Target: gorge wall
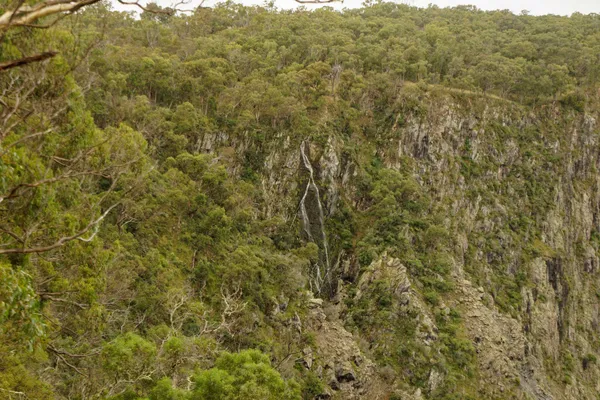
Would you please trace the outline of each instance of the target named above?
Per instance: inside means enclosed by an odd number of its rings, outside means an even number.
[[[328,393],[338,398],[375,398],[383,386],[406,396],[435,398],[436,389],[444,379],[466,380],[473,386],[464,393],[479,398],[594,399],[600,390],[596,360],[600,314],[598,261],[600,200],[598,167],[600,160],[598,117],[551,105],[532,109],[504,101],[470,95],[456,96],[424,92],[417,107],[395,116],[394,125],[372,137],[337,134],[302,138],[283,132],[271,141],[260,144],[265,163],[261,177],[265,215],[278,215],[305,231],[305,239],[318,245],[321,253],[311,273],[314,295],[325,300],[314,303],[304,323],[313,329],[318,343],[327,342],[324,348],[313,349],[321,357],[309,367],[334,371]],[[361,241],[374,226],[370,211],[376,207],[373,179],[381,171],[395,171],[404,184],[416,185],[408,190],[426,198],[421,214],[432,220],[417,229],[407,214],[394,232],[407,247],[425,241],[432,241],[423,252],[439,252],[448,268],[429,277],[422,274],[401,246],[364,245]],[[252,141],[206,136],[201,147],[216,154],[231,145],[241,155],[258,145]],[[441,359],[445,351],[473,353],[463,367],[472,371],[457,379]],[[375,313],[386,310],[391,328],[380,322],[357,322],[360,312]],[[387,348],[389,335],[412,344],[400,352]],[[452,320],[454,336],[465,338],[463,344],[442,341]],[[390,206],[396,211],[410,210],[411,204],[400,200]],[[385,378],[390,369],[416,379]],[[335,369],[347,364],[348,376],[335,377]],[[419,379],[427,379],[427,390],[416,389]],[[349,241],[339,232],[345,228],[352,232]],[[332,281],[329,291],[320,290],[327,279]],[[230,168],[234,174],[240,165],[233,160]],[[368,367],[354,361],[357,357],[367,360]],[[396,329],[404,324],[413,327],[401,332]],[[338,340],[340,349],[326,349]],[[424,236],[414,231],[435,231]]]

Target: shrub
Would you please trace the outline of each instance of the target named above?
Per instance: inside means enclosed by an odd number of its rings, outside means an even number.
[[[214,368],[201,372],[194,377],[195,386],[190,400],[243,400],[247,399],[264,400],[297,400],[301,398],[299,385],[294,380],[284,381],[280,375],[271,365],[268,356],[256,350],[246,350],[239,353],[223,353],[217,360]]]

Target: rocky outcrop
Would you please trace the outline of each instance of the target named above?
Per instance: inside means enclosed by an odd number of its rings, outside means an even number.
[[[315,336],[315,349],[308,348],[303,351],[302,363],[306,368],[315,372],[327,385],[325,391],[318,398],[324,399],[328,398],[349,400],[358,399],[385,399],[386,386],[378,377],[375,363],[362,352],[358,344],[358,338],[346,330],[342,322],[335,313],[325,314],[323,307],[323,299],[313,298],[309,295],[308,306],[308,314],[303,325]]]
[[[384,254],[380,258],[372,263],[363,273],[357,285],[358,289],[355,296],[355,300],[359,301],[365,293],[369,293],[373,288],[375,282],[385,282],[386,286],[385,290],[392,295],[392,309],[394,313],[415,315],[414,319],[417,323],[417,337],[423,344],[428,345],[437,339],[437,328],[434,322],[434,318],[429,308],[422,299],[411,283],[406,267],[397,259]]]
[[[377,138],[332,134],[324,139],[299,138],[285,132],[261,144],[265,162],[261,178],[264,195],[264,213],[300,225],[299,211],[304,192],[318,193],[324,222],[317,223],[321,228],[343,205],[358,213],[370,206],[360,193],[358,179],[374,158],[386,168],[407,171],[407,164],[413,177],[431,200],[430,211],[440,215],[452,241],[452,291],[442,296],[440,306],[423,301],[423,287],[399,260],[380,253],[370,267],[361,270],[353,250],[341,250],[333,232],[325,231],[319,241],[322,259],[326,240],[332,283],[341,278],[347,283],[338,286],[358,302],[378,282],[385,281],[393,300],[392,311],[415,316],[417,338],[425,347],[438,341],[436,315],[451,308],[460,311],[464,331],[475,348],[482,392],[489,398],[594,399],[600,390],[600,371],[595,360],[599,356],[600,302],[600,173],[600,132],[597,115],[586,115],[548,105],[534,110],[508,102],[471,98],[458,100],[445,96],[420,99],[421,112],[407,112]],[[347,331],[348,313],[335,289],[323,304],[311,302],[307,325],[315,333],[316,345],[306,367],[317,372],[329,386],[327,397],[373,399],[400,389],[378,377],[385,365],[376,365],[368,350],[387,343],[364,343],[368,333]],[[255,146],[247,137],[237,139],[218,135],[203,140],[202,149],[219,153],[219,147],[232,146],[240,156]],[[444,381],[444,375],[432,368],[427,386],[404,389],[404,397],[426,398]],[[337,300],[339,318],[330,320],[322,310]]]
[[[479,369],[483,379],[490,388],[488,393],[492,396],[500,396],[509,390],[520,389],[532,398],[549,400],[553,398],[549,393],[549,386],[542,368],[542,362],[529,351],[530,344],[519,321],[498,311],[490,295],[486,293],[483,287],[476,288],[467,280],[459,280],[458,289],[459,296],[448,305],[455,307],[465,316],[464,325],[469,337],[476,347]]]

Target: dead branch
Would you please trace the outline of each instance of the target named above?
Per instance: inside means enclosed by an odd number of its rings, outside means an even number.
[[[9,390],[9,389],[0,388],[0,391],[7,393],[8,393],[9,396],[9,400],[12,399],[12,395],[15,395],[21,397],[19,398],[24,398],[28,399],[29,397],[24,392],[18,391]]]
[[[233,336],[232,329],[231,331],[232,322],[231,321],[232,317],[242,312],[247,307],[247,302],[241,302],[242,294],[241,285],[238,283],[236,288],[234,289],[233,293],[226,289],[224,284],[221,287],[221,295],[224,306],[224,308],[221,314],[221,322],[218,329],[225,329],[229,334]]]
[[[101,0],[47,0],[32,5],[18,4],[14,9],[6,11],[0,18],[0,31],[5,31],[13,27],[27,25],[32,25],[38,20],[48,16],[59,14],[69,14],[75,12],[83,7],[99,2]]]
[[[127,5],[135,6],[143,11],[151,13],[160,14],[172,15],[176,12],[191,12],[194,10],[186,10],[177,8],[181,5],[189,4],[189,1],[180,1],[173,6],[172,8],[170,7],[162,9],[148,8],[139,3],[139,1],[133,1],[117,0],[120,4]]]
[[[63,361],[66,365],[82,376],[86,376],[82,371],[72,364],[67,361],[63,355],[65,353],[55,351],[50,345],[48,349],[56,355],[56,357]]]
[[[169,319],[170,325],[172,329],[180,329],[184,319],[190,313],[186,313],[180,318],[176,318],[179,309],[185,305],[189,300],[191,295],[188,291],[184,291],[179,293],[173,294],[169,294],[167,302],[171,304],[169,314]],[[180,320],[176,324],[176,319]]]
[[[43,299],[47,299],[56,302],[73,305],[77,307],[82,310],[83,310],[89,307],[87,304],[79,303],[69,300],[48,295],[42,295],[44,296],[39,296]]]
[[[54,353],[74,358],[84,358],[94,356],[100,353],[101,349],[96,349],[89,352],[90,353],[82,354],[75,354],[65,351],[66,350],[57,349],[51,345],[48,345],[48,349]]]
[[[2,232],[8,235],[17,241],[24,244],[25,240],[19,236],[15,233],[8,229],[2,226],[0,226],[0,232]]]
[[[102,221],[108,214],[112,209],[116,207],[119,203],[115,203],[106,210],[100,217],[96,219],[91,221],[81,230],[74,234],[69,236],[65,236],[61,238],[54,243],[50,245],[30,248],[20,248],[4,249],[0,249],[0,254],[22,254],[39,253],[49,251],[63,246],[67,243],[74,240],[78,239],[88,232],[91,229],[102,222]]]
[[[3,107],[0,113],[3,116],[0,133],[0,140],[4,138],[12,129],[20,123],[25,123],[28,118],[34,113],[34,110],[23,110],[23,104],[35,91],[46,77],[46,68],[42,69],[40,74],[36,75],[30,87],[26,85],[22,86],[18,89],[14,86],[19,83],[19,77],[13,76],[10,83],[3,91],[1,100]],[[24,111],[24,114],[19,116],[16,120],[9,124],[9,122],[13,116],[18,115],[19,111]],[[9,102],[8,96],[12,97]]]
[[[36,62],[40,62],[56,56],[59,53],[55,51],[48,51],[36,55],[30,56],[15,60],[8,61],[6,62],[0,63],[0,71],[8,70],[9,69],[19,67],[28,64]]]
[[[44,185],[54,183],[68,179],[73,178],[92,175],[97,176],[106,176],[97,171],[85,171],[74,173],[70,173],[64,174],[54,178],[49,178],[29,183],[22,183],[17,185],[10,190],[7,194],[0,196],[0,203],[5,200],[14,198],[18,196],[18,191],[23,188],[35,188]]]

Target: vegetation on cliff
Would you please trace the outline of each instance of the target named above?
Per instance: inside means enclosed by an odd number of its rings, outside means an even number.
[[[529,317],[523,294],[534,285],[527,264],[544,258],[562,313],[569,303],[569,279],[561,268],[565,254],[545,242],[543,224],[553,205],[558,166],[578,151],[555,153],[567,140],[564,132],[598,104],[600,77],[600,15],[534,16],[476,10],[472,7],[420,9],[386,2],[340,13],[331,9],[280,11],[271,6],[246,7],[230,2],[180,15],[145,11],[139,18],[96,4],[43,29],[25,24],[0,31],[0,64],[49,51],[53,55],[0,73],[0,397],[43,399],[309,399],[328,393],[324,376],[302,365],[303,350],[316,346],[314,335],[303,327],[313,267],[322,262],[322,244],[308,241],[297,214],[304,183],[299,150],[305,140],[314,144],[312,160],[336,137],[340,162],[354,167],[339,199],[322,189],[327,234],[333,281],[344,280],[346,295],[342,317],[378,365],[392,397],[396,389],[419,388],[425,397],[438,399],[493,398],[480,378],[475,346],[467,337],[459,310],[444,304],[459,296],[453,274],[463,232],[468,242],[460,257],[471,280],[483,285],[500,311],[524,322]],[[481,205],[507,204],[514,208],[484,229],[465,233],[461,211],[415,160],[426,155],[425,138],[410,155],[389,156],[409,121],[437,118],[435,107],[452,105],[471,117],[486,136],[485,148],[475,149],[470,137],[455,145],[456,156],[446,173]],[[398,308],[386,281],[375,282],[362,296],[356,295],[358,279],[384,253],[405,265],[416,292],[432,316],[436,336],[429,348],[420,343],[416,310]],[[570,385],[575,371],[594,367],[600,342],[582,352],[579,369],[567,339],[558,358],[548,361],[547,370],[557,385]],[[294,182],[280,199],[269,199],[269,185],[290,185],[290,181],[268,181],[270,154],[296,151]],[[599,249],[598,230],[589,238],[573,238],[574,258],[584,260],[590,248]],[[498,160],[516,142],[524,156],[517,161]],[[574,173],[582,189],[595,185]],[[517,381],[498,398],[514,396]],[[432,370],[445,378],[432,386]],[[328,190],[324,178],[314,184]],[[497,119],[484,117],[497,108]],[[314,175],[323,178],[320,165]]]

